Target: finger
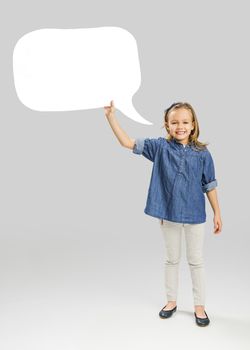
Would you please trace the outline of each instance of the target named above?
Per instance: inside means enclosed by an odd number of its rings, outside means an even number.
[[[221,232],[221,228],[219,224],[218,225],[218,226],[215,232],[216,233],[220,233]]]

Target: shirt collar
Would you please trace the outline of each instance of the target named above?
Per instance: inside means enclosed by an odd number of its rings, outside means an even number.
[[[178,142],[174,137],[171,141],[175,144],[179,146],[180,147],[184,147],[182,143]],[[186,147],[190,147],[191,143],[189,141],[189,143],[184,146]]]

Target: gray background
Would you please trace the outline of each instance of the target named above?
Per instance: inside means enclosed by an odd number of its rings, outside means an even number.
[[[161,349],[168,346],[174,349],[184,345],[194,349],[224,346],[244,349],[249,348],[249,237],[249,102],[249,11],[247,1],[154,1],[149,3],[126,1],[23,1],[6,1],[1,11],[1,84],[0,165],[0,346],[2,350],[71,349]],[[120,146],[105,117],[103,108],[75,112],[45,113],[30,111],[17,98],[13,84],[12,65],[12,53],[17,40],[26,33],[41,28],[85,28],[102,26],[115,26],[125,28],[133,34],[137,41],[141,66],[142,80],[141,89],[133,96],[133,103],[141,115],[153,122],[153,126],[142,125],[133,121],[117,111],[118,122],[130,137],[154,137],[165,136],[163,125],[163,110],[176,100],[189,101],[195,107],[201,131],[199,140],[209,142],[209,149],[214,158],[218,185],[217,189],[223,224],[221,235],[213,235],[213,212],[206,198],[207,217],[204,253],[206,266],[207,292],[206,310],[211,320],[211,325],[201,330],[194,322],[191,279],[184,251],[185,242],[183,237],[183,252],[179,280],[178,312],[173,319],[161,320],[157,314],[165,304],[163,266],[164,252],[163,241],[157,219],[143,214],[152,166],[151,162]],[[114,48],[111,42],[104,55],[112,55]]]

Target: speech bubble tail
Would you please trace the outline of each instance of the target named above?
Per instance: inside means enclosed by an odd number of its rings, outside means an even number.
[[[149,121],[144,118],[139,114],[131,103],[132,102],[124,103],[124,101],[120,101],[120,103],[118,100],[115,102],[118,109],[129,118],[133,120],[142,124],[149,125],[153,125],[153,123]]]

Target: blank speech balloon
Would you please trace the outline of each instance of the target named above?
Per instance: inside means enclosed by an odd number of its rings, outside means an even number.
[[[152,123],[143,118],[135,109],[132,103],[132,97],[139,88],[141,83],[141,75],[137,44],[132,34],[123,28],[115,27],[101,27],[97,28],[65,29],[41,29],[30,32],[21,37],[15,45],[13,53],[13,69],[15,89],[18,97],[25,106],[36,111],[66,111],[90,109],[103,107],[113,100],[116,108],[133,120],[143,124],[151,125]]]

